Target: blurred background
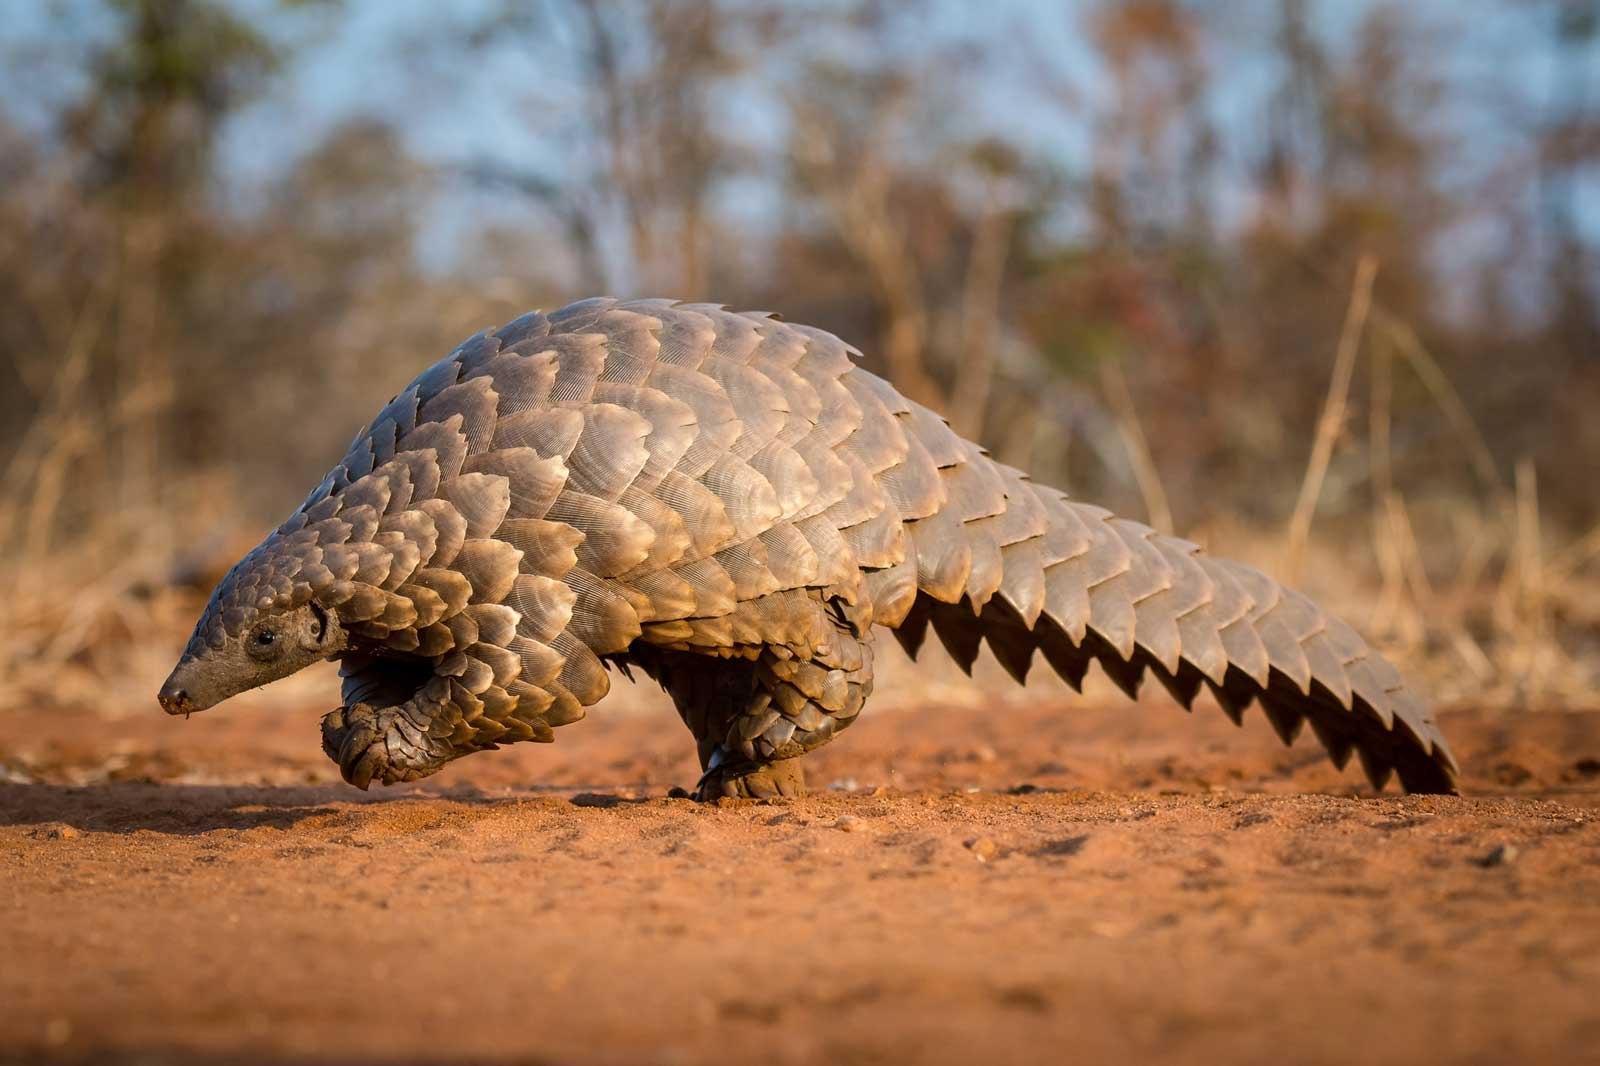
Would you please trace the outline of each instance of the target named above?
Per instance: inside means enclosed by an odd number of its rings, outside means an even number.
[[[365,419],[421,369],[477,330],[588,294],[665,295],[766,310],[832,330],[863,349],[867,365],[1036,478],[1259,564],[1331,602],[1446,699],[1532,709],[1600,702],[1600,28],[1600,0],[470,0],[3,0],[0,27],[0,662],[4,705],[92,704],[154,714],[152,695],[213,581],[317,482]]]

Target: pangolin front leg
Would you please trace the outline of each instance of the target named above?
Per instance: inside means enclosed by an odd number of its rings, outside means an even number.
[[[512,703],[492,684],[476,692],[470,668],[459,675],[435,672],[422,662],[371,657],[352,656],[342,665],[344,705],[322,718],[324,752],[339,765],[344,780],[364,789],[373,781],[389,784],[425,778],[456,758],[518,740],[552,741],[551,721],[572,720],[571,712],[558,717],[554,708],[537,710],[549,700]]]
[[[344,780],[364,790],[374,780],[387,784],[416,780],[434,773],[447,762],[465,752],[455,752],[417,727],[414,717],[397,707],[378,708],[362,703],[338,708],[322,719],[323,748],[326,754],[338,764]]]
[[[385,705],[354,698],[322,719],[323,750],[338,765],[344,780],[364,790],[373,781],[389,784],[420,779],[435,772],[446,763],[479,747],[460,744],[461,712],[449,698],[448,681],[434,677],[406,700]]]

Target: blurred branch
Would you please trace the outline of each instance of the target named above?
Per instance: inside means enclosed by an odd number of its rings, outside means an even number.
[[[1125,376],[1120,365],[1111,359],[1102,363],[1102,379],[1108,399],[1117,416],[1117,423],[1130,459],[1151,526],[1161,532],[1171,535],[1175,530],[1167,496],[1152,456]]]
[[[1411,327],[1399,317],[1379,306],[1374,310],[1374,320],[1381,330],[1390,338],[1453,425],[1466,448],[1468,456],[1479,479],[1492,496],[1501,501],[1509,500],[1510,494],[1494,460],[1490,447],[1455,386],[1420,341]]]
[[[958,433],[972,440],[981,440],[994,379],[996,327],[1005,266],[1014,218],[1002,202],[1003,179],[991,179],[982,214],[976,227],[966,274],[962,304],[962,334],[952,396],[951,423]]]
[[[1600,559],[1600,526],[1597,526],[1550,560],[1550,569],[1554,578],[1559,581],[1568,580],[1582,568],[1596,559]]]
[[[629,103],[618,56],[618,43],[600,0],[575,0],[587,36],[585,52],[591,85],[597,97],[612,184],[617,191],[627,221],[634,263],[644,272],[647,283],[655,258],[654,234],[649,222],[645,196],[632,163],[641,147],[629,134],[627,119]]]
[[[60,493],[44,486],[60,486],[66,469],[86,442],[94,441],[83,425],[93,407],[86,400],[86,386],[95,353],[106,326],[116,292],[111,273],[90,290],[76,312],[62,348],[52,382],[34,418],[27,425],[0,481],[0,509],[9,524],[21,522],[25,536],[17,551],[18,556],[36,558],[48,548],[44,537],[53,521]],[[8,539],[19,531],[7,529]]]
[[[801,107],[796,130],[796,161],[810,173],[832,215],[839,237],[865,268],[886,317],[880,349],[892,380],[908,397],[941,411],[949,408],[943,391],[924,365],[928,333],[928,315],[916,269],[892,203],[890,164],[875,147],[886,139],[886,130],[899,106],[894,94],[875,109],[872,132],[864,139],[863,150],[853,167],[844,167],[834,148],[836,136],[814,109]]]
[[[1378,268],[1376,257],[1366,253],[1357,263],[1350,300],[1340,335],[1333,369],[1306,471],[1288,529],[1285,574],[1291,584],[1298,579],[1313,518],[1335,442],[1343,427],[1349,387],[1371,303],[1372,288]]]
[[[480,185],[508,188],[526,197],[550,213],[560,227],[578,263],[578,285],[586,292],[607,293],[612,291],[609,274],[600,251],[598,226],[591,212],[573,199],[559,181],[528,170],[522,170],[483,159],[462,169],[464,175]]]

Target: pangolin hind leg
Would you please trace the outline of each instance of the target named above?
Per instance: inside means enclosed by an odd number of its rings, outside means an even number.
[[[854,626],[816,601],[824,621],[824,638],[813,646],[774,645],[748,646],[729,658],[689,650],[641,649],[634,660],[667,691],[696,740],[703,774],[696,790],[697,799],[797,797],[806,793],[801,757],[828,741],[856,718],[872,688],[872,648]]]
[[[801,756],[826,743],[855,720],[872,688],[872,648],[855,634],[841,629],[832,646],[805,659],[783,645],[764,647],[754,663],[755,692],[729,717],[717,743],[699,742],[705,772],[697,789],[697,798],[803,796],[806,792]]]

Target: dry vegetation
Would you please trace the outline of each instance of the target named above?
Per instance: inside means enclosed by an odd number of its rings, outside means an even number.
[[[1009,463],[1296,579],[1390,648],[1442,699],[1529,708],[1593,706],[1600,676],[1600,517],[1592,486],[1600,442],[1600,268],[1593,226],[1600,118],[1582,90],[1597,50],[1595,4],[1485,3],[1472,24],[1451,5],[1288,1],[1248,6],[1154,0],[1003,8],[990,25],[967,25],[911,2],[776,3],[765,0],[565,0],[481,5],[473,17],[424,5],[389,25],[387,79],[316,141],[272,162],[227,166],[221,146],[230,129],[295,125],[292,94],[320,55],[343,49],[370,3],[243,5],[216,0],[78,0],[1,37],[8,86],[0,102],[0,516],[0,668],[7,706],[142,704],[218,571],[296,501],[385,394],[476,329],[592,292],[652,292],[774,309],[849,337],[907,393],[938,406]],[[481,104],[487,80],[519,140],[488,132],[447,154],[419,133],[440,109]]]

